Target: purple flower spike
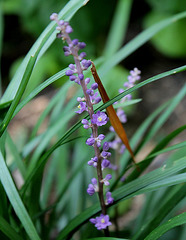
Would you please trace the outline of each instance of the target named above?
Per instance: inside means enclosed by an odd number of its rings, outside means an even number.
[[[109,217],[110,216],[101,214],[100,217],[96,217],[95,219],[91,218],[89,221],[94,224],[97,229],[100,230],[105,229],[109,226],[113,224],[109,221]]]
[[[112,204],[114,202],[114,198],[112,198],[111,193],[112,192],[107,192],[106,195],[106,203],[104,204],[108,205]]]
[[[79,110],[75,112],[79,114],[80,114],[85,111],[87,110],[86,103],[84,102],[80,102],[79,106],[78,104],[78,108]]]
[[[108,120],[108,118],[106,114],[102,112],[98,111],[97,113],[92,115],[91,123],[92,121],[92,123],[98,125],[96,126],[101,126],[106,124]]]
[[[88,138],[86,141],[86,144],[90,146],[91,146],[95,143],[95,139],[91,137],[92,138]]]

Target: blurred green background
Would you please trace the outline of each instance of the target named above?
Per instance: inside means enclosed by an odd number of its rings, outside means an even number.
[[[52,12],[57,12],[69,1],[65,0],[52,0],[48,1],[44,0],[1,0],[1,68],[2,92],[4,92],[9,82],[15,73],[17,68],[35,41],[44,29],[50,22],[49,18]],[[154,36],[151,41],[145,44],[139,49],[132,54],[118,66],[113,69],[108,75],[108,83],[107,88],[111,97],[117,94],[117,89],[122,87],[122,83],[128,74],[128,70],[138,67],[142,72],[142,80],[159,73],[185,64],[186,54],[186,32],[185,28],[186,24],[186,18],[168,27]],[[106,0],[90,0],[87,5],[78,11],[71,21],[71,24],[74,29],[72,36],[86,42],[86,46],[87,58],[94,60],[102,55],[105,45],[116,6],[118,1]],[[125,39],[122,44],[123,45],[135,37],[146,28],[159,21],[167,17],[186,10],[186,0],[139,0],[133,0],[131,13]],[[66,67],[70,62],[72,58],[65,58],[62,49],[63,45],[58,38],[55,41],[40,60],[32,75],[27,91],[31,91],[40,83],[57,72]],[[142,111],[148,114],[153,106],[154,109],[159,103],[160,99],[165,98],[165,100],[176,93],[184,81],[185,73],[179,74],[179,80],[175,85],[175,81],[170,79],[169,84],[162,82],[157,84],[154,90],[148,86],[141,89],[139,93],[140,96],[147,96],[148,101],[146,101]],[[161,87],[162,83],[164,91],[157,100],[156,93]],[[49,91],[55,89],[60,85],[60,81],[47,88]],[[118,79],[116,86],[111,87],[113,79]],[[165,96],[165,91],[170,93]]]

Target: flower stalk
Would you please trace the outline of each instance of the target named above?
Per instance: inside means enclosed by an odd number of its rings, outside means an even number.
[[[86,52],[77,53],[87,45],[83,42],[81,42],[77,39],[71,39],[69,35],[73,30],[69,23],[58,19],[58,15],[54,12],[49,18],[57,23],[57,27],[56,29],[60,32],[56,35],[69,45],[63,48],[65,56],[73,55],[74,61],[75,64],[70,64],[68,69],[66,73],[70,80],[76,83],[81,86],[84,95],[82,98],[78,97],[77,101],[79,102],[78,109],[76,113],[80,114],[87,110],[90,117],[90,122],[86,119],[82,120],[83,127],[86,129],[91,129],[91,136],[86,140],[86,144],[93,147],[95,155],[89,162],[88,160],[88,165],[96,168],[97,172],[97,179],[93,178],[87,189],[87,193],[91,196],[96,192],[98,193],[101,209],[102,214],[94,219],[90,219],[90,222],[93,223],[98,230],[104,230],[106,236],[109,236],[108,226],[112,224],[109,220],[109,217],[106,212],[106,204],[113,204],[113,199],[110,192],[106,192],[106,200],[104,197],[104,185],[107,186],[110,184],[109,181],[112,177],[110,173],[103,177],[103,170],[110,166],[110,161],[106,159],[111,155],[108,151],[109,147],[107,142],[102,143],[105,137],[104,134],[98,134],[98,127],[105,125],[108,121],[107,115],[103,112],[98,111],[97,113],[94,113],[93,105],[100,103],[101,99],[97,92],[93,92],[98,88],[98,83],[93,83],[89,89],[88,86],[90,79],[84,77],[83,71],[88,69],[92,65],[91,61],[85,59],[86,55]],[[101,146],[104,150],[100,151]]]

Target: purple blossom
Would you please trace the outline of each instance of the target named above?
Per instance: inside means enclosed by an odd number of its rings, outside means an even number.
[[[106,185],[106,186],[110,185],[109,181],[112,177],[112,175],[111,174],[107,174],[104,179],[103,179],[100,181]]]
[[[89,220],[92,224],[94,224],[97,229],[100,230],[105,229],[109,226],[113,224],[109,221],[109,217],[110,216],[106,215],[101,214],[100,216],[95,218],[96,219],[92,218]]]
[[[117,115],[122,123],[125,123],[127,120],[125,113],[121,108],[118,108],[117,111]]]
[[[82,119],[81,123],[82,123],[84,128],[87,129],[91,127],[91,125],[87,119]]]
[[[93,105],[98,103],[102,100],[101,97],[98,96],[98,92],[96,92],[96,93],[91,96],[90,95],[91,102]]]
[[[92,157],[90,161],[88,161],[88,165],[90,166],[97,167],[97,163],[98,159],[97,157],[93,157],[93,159]]]
[[[97,139],[96,137],[95,139],[97,146],[97,147],[101,147],[101,141],[104,140],[105,136],[103,134],[99,134],[101,135],[98,135]]]
[[[89,60],[83,59],[81,62],[82,68],[83,70],[87,70],[91,65],[91,61]]]
[[[109,168],[110,164],[110,161],[106,159],[103,159],[102,163],[101,164],[102,170],[106,168]]]
[[[112,204],[114,202],[114,198],[112,198],[111,193],[112,192],[107,192],[106,195],[106,200],[105,204],[108,205]]]
[[[79,106],[78,104],[78,108],[79,110],[75,112],[79,114],[80,114],[85,111],[87,110],[86,103],[87,102],[80,102]]]
[[[95,92],[91,89],[87,89],[86,92],[88,95],[92,96],[94,93]]]
[[[91,180],[92,184],[89,184],[87,189],[87,193],[91,196],[96,192],[98,192],[98,191],[97,179],[96,178],[92,178]]]
[[[96,126],[101,126],[106,124],[108,120],[108,118],[106,114],[102,112],[98,111],[97,113],[92,115],[91,123],[92,121],[92,123],[98,125]]]
[[[104,151],[108,151],[109,149],[109,143],[108,142],[104,142],[103,145],[103,149]]]
[[[102,157],[105,158],[112,156],[111,155],[111,153],[110,152],[102,151],[101,154]]]
[[[87,145],[91,146],[95,143],[95,139],[92,137],[91,137],[87,139],[86,142]]]

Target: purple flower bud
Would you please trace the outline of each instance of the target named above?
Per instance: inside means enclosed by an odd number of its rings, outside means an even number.
[[[83,74],[79,74],[78,76],[80,80],[83,80],[84,79],[84,75]]]
[[[80,61],[81,60],[86,57],[86,53],[85,52],[81,52],[79,56]]]
[[[73,30],[71,26],[69,25],[65,27],[67,28],[65,29],[66,33],[70,34],[71,32],[72,34]]]
[[[100,181],[103,182],[106,186],[110,185],[109,181],[112,177],[112,175],[111,174],[107,174],[105,178]]]
[[[91,184],[89,184],[87,189],[87,193],[91,196],[95,193],[95,190],[93,185]]]
[[[76,68],[74,64],[69,64],[69,68],[72,70],[75,70]]]
[[[82,119],[81,123],[84,124],[88,125],[89,123],[90,122],[86,119]]]
[[[56,13],[52,13],[50,17],[50,20],[54,21],[52,20],[57,20],[58,16],[58,14]]]
[[[68,78],[72,81],[74,81],[78,78],[74,75],[72,75]]]
[[[111,153],[110,152],[102,151],[101,156],[104,158],[110,157],[111,155]]]
[[[97,179],[96,178],[92,178],[91,182],[93,183],[91,184],[89,184],[87,189],[87,193],[92,196],[95,192],[99,192],[98,191]]]
[[[101,140],[104,140],[105,136],[104,134],[101,134],[97,137]]]
[[[89,89],[87,89],[86,92],[88,95],[93,95],[94,94],[93,90]]]
[[[79,49],[82,49],[86,47],[86,44],[83,42],[79,42],[78,45]]]
[[[85,81],[86,85],[90,82],[90,78],[86,78]]]
[[[91,181],[93,185],[97,185],[97,179],[96,178],[92,178]]]
[[[91,137],[92,138],[88,138],[86,141],[86,144],[90,146],[91,146],[95,143],[95,139]]]
[[[108,142],[104,142],[103,145],[103,149],[104,151],[108,151],[110,147],[109,148],[109,143]]]
[[[78,39],[74,39],[73,38],[72,43],[74,46],[78,45],[79,41]]]
[[[93,158],[92,157],[90,161],[88,161],[88,165],[90,166],[97,167],[97,164],[98,158],[96,157]]]
[[[66,76],[72,76],[74,73],[74,71],[72,70],[68,70],[65,72]]]
[[[65,22],[63,21],[65,20],[60,20],[59,23],[60,26],[63,26]]]
[[[91,61],[89,60],[83,59],[81,62],[82,65],[84,70],[88,69],[89,67],[90,65],[91,67]]]
[[[98,97],[96,98],[95,99],[95,104],[99,103],[102,99],[100,98],[102,97]]]
[[[103,160],[101,164],[102,170],[109,167],[110,165],[110,161],[106,159],[103,159]]]
[[[92,91],[93,90],[96,90],[98,88],[98,84],[97,83],[93,83],[91,86]]]
[[[107,192],[106,195],[106,205],[112,204],[114,202],[114,198],[112,198],[111,193],[112,192]]]

